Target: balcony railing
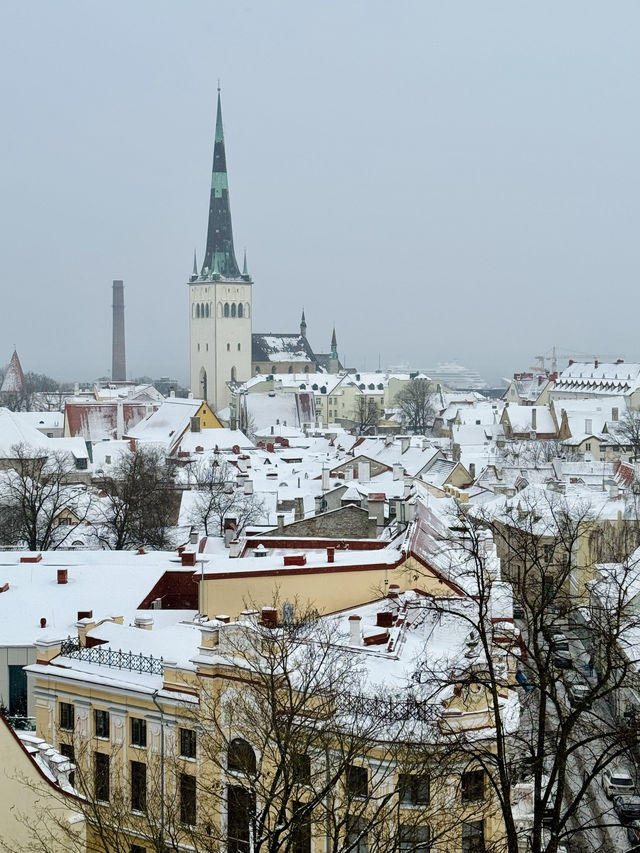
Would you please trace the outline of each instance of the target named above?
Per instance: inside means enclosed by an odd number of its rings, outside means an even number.
[[[147,656],[119,650],[114,650],[101,646],[83,647],[69,637],[68,640],[62,642],[60,655],[66,657],[111,668],[146,674],[163,675],[163,657],[157,658],[151,655]]]
[[[385,718],[391,721],[399,721],[414,720],[420,722],[434,722],[441,714],[442,708],[433,704],[412,699],[397,699],[386,697],[373,697],[350,694],[343,694],[337,698],[337,711],[376,718]]]

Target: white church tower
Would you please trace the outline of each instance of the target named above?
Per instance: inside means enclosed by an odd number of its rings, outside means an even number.
[[[230,400],[229,382],[241,382],[251,378],[252,350],[252,281],[247,271],[245,254],[243,272],[239,270],[234,251],[220,95],[218,89],[217,111],[207,241],[204,262],[199,273],[195,257],[193,273],[189,281],[190,337],[190,385],[194,397],[205,399],[216,412],[226,407]]]

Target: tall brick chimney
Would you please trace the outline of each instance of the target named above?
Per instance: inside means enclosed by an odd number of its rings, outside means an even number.
[[[126,381],[125,338],[124,311],[124,286],[122,280],[113,280],[113,326],[112,349],[112,369],[111,378],[115,381]]]

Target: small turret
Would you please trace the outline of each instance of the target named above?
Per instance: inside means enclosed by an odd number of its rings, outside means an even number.
[[[340,366],[337,348],[337,339],[334,325],[331,341],[331,347],[329,361],[329,373],[335,374],[339,372]]]
[[[303,308],[301,317],[300,328],[300,336],[306,339],[307,331],[307,327],[304,310]]]

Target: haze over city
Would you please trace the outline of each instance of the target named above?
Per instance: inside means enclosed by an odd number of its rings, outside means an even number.
[[[109,373],[111,280],[125,280],[128,372],[188,380],[187,285],[195,248],[201,263],[205,240],[217,85],[221,79],[235,248],[246,247],[254,288],[254,329],[277,331],[295,328],[304,306],[313,346],[327,350],[334,322],[343,363],[369,369],[402,363],[418,368],[456,359],[493,379],[526,367],[555,344],[567,351],[640,358],[634,327],[621,320],[633,304],[639,267],[636,81],[640,72],[637,39],[640,11],[635,3],[568,2],[557,4],[378,2],[154,3],[5,3],[0,31],[0,59],[4,128],[0,144],[0,242],[4,279],[0,332],[6,362],[15,343],[25,367],[65,379],[89,379]]]

